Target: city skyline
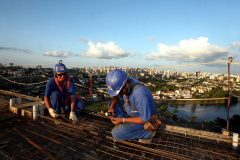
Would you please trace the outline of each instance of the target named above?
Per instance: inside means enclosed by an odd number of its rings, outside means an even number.
[[[217,73],[205,72],[200,71],[202,70],[191,71],[193,72],[187,71],[183,71],[169,70],[169,68],[163,68],[159,69],[155,68],[144,68],[124,67],[112,66],[92,67],[80,67],[68,65],[66,68],[76,70],[74,69],[80,70],[87,73],[97,73],[105,72],[107,75],[109,71],[116,69],[120,69],[125,71],[129,73],[143,73],[151,75],[156,75],[161,74],[164,76],[166,76],[168,74],[172,76],[177,76],[175,75],[184,74],[182,75],[183,77],[186,75],[190,76],[194,75],[199,78],[200,77],[205,76],[203,77],[210,76],[219,76],[223,75],[224,76],[228,76],[228,74]],[[30,68],[40,70],[42,69],[53,70],[55,69],[52,67],[44,67],[41,65],[36,65],[38,66],[30,65],[33,67],[18,65],[13,64],[15,63],[9,63],[9,65],[5,64],[6,65],[2,65],[0,62],[0,66],[4,72],[4,74],[7,70],[11,72],[11,69],[15,69],[13,68],[17,67],[16,73],[17,72],[20,70]],[[234,74],[230,73],[230,76],[233,77],[239,77],[240,75],[240,74]]]
[[[229,57],[233,57],[233,63],[240,63],[240,11],[238,8],[240,2],[236,0],[226,1],[222,0],[218,1],[191,1],[187,0],[175,1],[165,1],[149,0],[151,1],[135,0],[130,1],[124,0],[119,0],[113,1],[107,0],[99,1],[95,0],[85,1],[66,1],[62,0],[58,1],[33,1],[25,0],[21,1],[13,0],[6,1],[0,0],[0,63],[5,64],[13,63],[16,65],[57,63],[61,58],[64,64],[81,67],[96,67],[111,66],[141,68],[149,68],[203,63],[223,61],[227,61]],[[185,67],[174,67],[165,69],[178,71],[193,72],[200,70],[204,72],[227,74],[227,63],[214,64]],[[231,74],[239,74],[239,65],[231,65]]]

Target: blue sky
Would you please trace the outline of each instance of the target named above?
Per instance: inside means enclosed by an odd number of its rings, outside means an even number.
[[[28,64],[36,64],[57,63],[61,59],[65,65],[69,65],[83,67],[99,67],[108,66],[149,68],[210,62],[225,61],[232,55],[234,63],[240,63],[240,0],[164,0],[75,0],[0,0],[0,63],[5,64],[13,63],[17,65]],[[165,70],[188,71],[195,71],[200,69],[203,72],[220,73],[224,74],[227,73],[227,63],[211,65],[204,65],[185,67],[168,68]],[[231,74],[239,74],[239,65],[231,65]]]

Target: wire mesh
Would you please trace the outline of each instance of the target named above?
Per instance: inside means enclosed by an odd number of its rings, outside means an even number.
[[[120,159],[129,159],[133,160],[146,159],[164,159],[218,159],[238,159],[240,151],[232,149],[232,144],[207,139],[168,131],[161,132],[157,132],[151,144],[140,144],[137,140],[125,141],[113,141],[111,134],[111,130],[114,126],[109,119],[98,116],[90,111],[86,111],[80,114],[78,124],[73,125],[66,119],[62,118],[62,123],[58,124],[50,116],[46,116],[35,121],[19,116],[13,114],[9,112],[6,105],[2,105],[0,112],[1,115],[12,117],[1,121],[0,130],[0,143],[7,142],[6,146],[1,146],[0,151],[1,157],[6,157],[4,154],[16,159],[36,159],[40,160],[47,159],[65,159],[69,160],[86,159],[107,159],[111,160]],[[8,103],[7,97],[0,97],[2,103]]]

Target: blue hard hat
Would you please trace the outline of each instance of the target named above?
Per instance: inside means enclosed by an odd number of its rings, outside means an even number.
[[[62,60],[60,60],[59,63],[54,66],[54,77],[56,77],[56,72],[66,72],[67,70],[66,66],[63,64],[62,65]]]
[[[60,63],[59,63],[55,65],[54,68],[54,72],[66,72],[67,70],[66,66],[64,64]]]
[[[106,78],[106,83],[108,88],[108,92],[111,96],[115,96],[118,95],[122,88],[125,84],[127,80],[128,76],[126,72],[119,69],[115,69],[111,71],[110,71]]]

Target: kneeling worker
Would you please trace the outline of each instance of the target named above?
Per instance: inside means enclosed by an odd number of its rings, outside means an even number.
[[[113,101],[109,103],[109,108],[108,112],[111,112],[113,116],[111,120],[114,125],[117,125],[113,128],[112,133],[113,137],[118,140],[130,140],[139,139],[139,142],[144,143],[150,143],[155,134],[157,129],[161,123],[156,116],[157,112],[154,100],[152,95],[150,91],[143,85],[133,77],[128,77],[127,73],[119,69],[114,70],[110,71],[106,78],[106,82],[108,89],[108,93],[113,97]]]
[[[74,81],[71,77],[67,75],[67,70],[66,66],[59,61],[59,63],[54,66],[54,77],[53,77],[48,81],[46,86],[44,100],[45,104],[48,109],[49,113],[53,118],[57,118],[62,113],[66,113],[66,114],[70,113],[69,118],[69,119],[74,121],[75,123],[78,120],[76,116],[75,111],[79,111],[83,109],[85,106],[84,102],[81,99],[77,94],[76,96],[76,91]]]

